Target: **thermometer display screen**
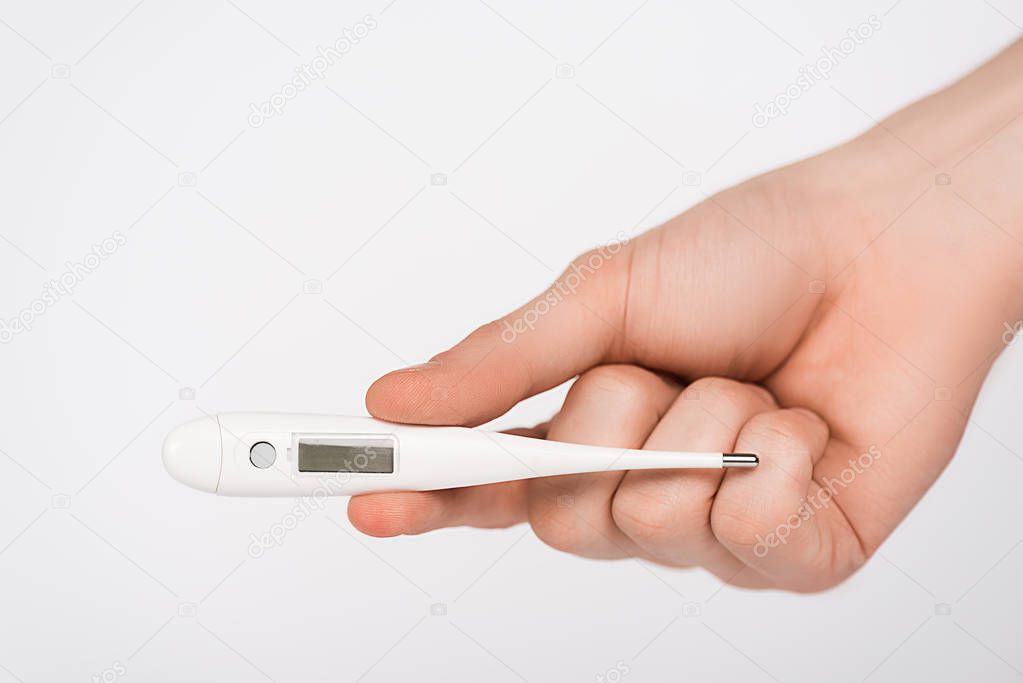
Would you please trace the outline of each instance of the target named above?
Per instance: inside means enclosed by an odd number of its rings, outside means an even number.
[[[344,439],[311,438],[298,440],[298,472],[324,473],[394,473],[394,441],[386,438],[364,439]]]

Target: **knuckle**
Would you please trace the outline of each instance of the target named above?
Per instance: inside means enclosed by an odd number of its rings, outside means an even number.
[[[711,530],[716,538],[727,547],[740,548],[752,548],[758,544],[769,531],[769,526],[749,516],[722,509],[717,505],[711,511]]]
[[[576,256],[562,272],[551,286],[562,293],[598,293],[607,291],[622,283],[622,279],[627,272],[630,259],[628,255],[631,251],[631,244],[626,241],[612,241],[604,245],[588,250]]]
[[[751,385],[747,385],[737,381],[719,377],[707,377],[696,380],[686,387],[684,392],[686,400],[699,400],[704,407],[714,412],[731,413],[739,412],[750,400],[753,394]]]
[[[654,544],[684,535],[692,525],[691,520],[695,518],[680,502],[668,495],[651,495],[636,487],[622,487],[612,501],[612,518],[619,529],[628,536],[638,541]]]
[[[639,367],[623,364],[609,364],[595,367],[582,374],[577,384],[596,389],[609,392],[630,395],[640,390],[649,383],[652,373]]]
[[[798,441],[797,433],[798,425],[793,416],[782,412],[755,415],[746,425],[746,431],[750,437],[764,443],[781,447],[789,447],[793,442]]]
[[[781,410],[758,414],[749,420],[743,428],[739,440],[742,445],[769,454],[773,460],[783,462],[788,466],[800,465],[807,468],[801,475],[810,476],[812,472],[812,456],[820,435],[812,433],[819,431],[823,425],[817,425],[811,430],[807,429],[808,419],[805,414],[789,410]]]
[[[572,274],[585,278],[594,275],[603,270],[605,266],[615,261],[615,257],[628,247],[628,242],[613,241],[605,245],[587,250],[572,259],[569,265],[563,272],[561,278],[565,278]]]
[[[596,367],[583,373],[570,389],[570,394],[601,394],[614,401],[621,411],[627,411],[627,415],[646,412],[654,408],[654,389],[665,381],[652,372],[636,366],[611,364]]]
[[[495,319],[481,325],[469,334],[467,339],[471,340],[488,339],[499,335],[502,330],[502,319]],[[449,351],[445,351],[435,356],[435,359],[442,359]]]
[[[730,396],[746,386],[742,383],[737,381],[721,377],[704,377],[694,381],[688,385],[687,391],[691,391],[700,397],[707,396]]]
[[[595,531],[579,519],[575,511],[558,505],[557,500],[531,501],[528,510],[528,520],[536,536],[545,544],[557,550],[569,553],[578,554],[595,543]]]
[[[774,401],[769,392],[760,386],[720,377],[706,377],[697,380],[687,386],[683,393],[682,400],[697,400],[707,412],[728,423],[737,431],[742,427],[742,417],[754,410],[763,410],[775,406]]]
[[[494,338],[498,338],[503,330],[505,317],[501,317],[487,322],[477,327],[461,340],[460,344],[470,343],[471,344],[490,344]],[[459,346],[457,345],[431,357],[431,361],[435,361],[442,360],[451,355],[453,350]]]

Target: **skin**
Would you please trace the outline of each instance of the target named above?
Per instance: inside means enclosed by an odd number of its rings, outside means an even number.
[[[837,584],[861,567],[939,476],[957,448],[982,381],[1006,342],[1006,331],[1023,317],[1023,48],[1021,41],[957,84],[905,109],[848,144],[733,187],[627,243],[584,254],[574,262],[587,276],[551,308],[539,303],[548,293],[476,331],[426,364],[386,374],[370,387],[365,403],[373,416],[402,423],[475,426],[498,417],[521,400],[578,376],[551,422],[519,433],[555,440],[629,448],[753,452],[762,458],[756,470],[602,472],[433,492],[376,494],[352,498],[348,513],[355,527],[373,536],[416,534],[448,526],[502,527],[528,521],[540,539],[557,549],[591,558],[637,557],[671,566],[701,566],[734,585],[817,591]],[[565,292],[571,269],[549,291]]]

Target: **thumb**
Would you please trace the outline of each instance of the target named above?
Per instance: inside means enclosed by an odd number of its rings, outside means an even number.
[[[474,426],[495,419],[523,399],[553,387],[606,360],[621,334],[632,246],[626,241],[612,243],[580,255],[549,288],[520,308],[474,331],[457,345],[424,364],[392,372],[378,379],[368,390],[365,403],[371,415],[388,421],[424,424]]]
[[[714,198],[630,242],[615,242],[579,256],[550,288],[517,310],[475,331],[459,344],[426,364],[385,375],[370,387],[366,401],[370,413],[382,419],[411,423],[477,425],[499,416],[521,400],[559,384],[596,365],[611,362],[633,363],[690,379],[712,375],[757,382],[779,366],[802,337],[821,297],[807,295],[811,274],[785,253],[795,239],[799,255],[815,262],[815,271],[824,267],[814,242],[798,230],[767,232],[771,239],[752,230],[718,199]],[[752,201],[742,185],[733,204],[748,205],[745,211],[770,210],[770,204]]]

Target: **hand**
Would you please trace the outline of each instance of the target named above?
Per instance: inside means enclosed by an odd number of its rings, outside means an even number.
[[[630,448],[755,452],[762,458],[756,470],[642,471],[567,476],[436,492],[378,494],[352,498],[348,513],[357,528],[377,536],[419,533],[446,526],[502,527],[528,520],[540,539],[561,550],[596,558],[640,557],[672,566],[699,565],[736,585],[816,591],[839,582],[861,566],[935,480],[955,451],[981,383],[1003,344],[1004,331],[1023,315],[1023,198],[1019,193],[1023,144],[1023,60],[1023,42],[954,87],[913,106],[843,147],[731,188],[624,245],[610,245],[581,256],[551,289],[423,365],[387,374],[370,388],[366,403],[373,416],[402,423],[478,425],[499,416],[521,400],[579,375],[557,416],[531,433],[541,438]]]

